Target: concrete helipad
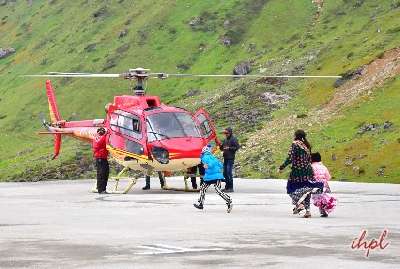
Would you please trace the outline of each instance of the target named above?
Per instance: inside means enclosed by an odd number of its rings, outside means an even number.
[[[332,182],[331,187],[339,201],[337,210],[328,219],[320,218],[315,207],[312,219],[305,219],[291,214],[292,207],[285,191],[285,180],[236,180],[236,192],[231,195],[235,204],[231,214],[226,214],[225,205],[212,188],[207,195],[205,210],[199,211],[191,205],[197,200],[198,193],[184,193],[160,190],[156,179],[152,182],[154,190],[141,191],[142,181],[128,195],[100,195],[89,192],[93,181],[63,181],[28,183],[0,183],[0,268],[209,268],[400,268],[400,185],[382,184],[364,184]],[[372,250],[368,259],[364,254],[365,250],[351,250],[351,243],[364,229],[368,230],[367,239],[377,238],[385,228],[390,232],[385,240],[389,245],[384,249]],[[183,186],[181,179],[168,180],[171,186]]]

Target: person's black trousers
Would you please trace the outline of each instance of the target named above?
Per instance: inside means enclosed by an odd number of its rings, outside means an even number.
[[[199,171],[200,179],[200,185],[204,184],[203,183],[203,179],[205,172],[204,166],[201,162],[199,165],[192,167],[187,170],[188,173],[191,174],[191,179],[192,187],[193,189],[197,189],[197,185],[196,178],[197,171]]]
[[[106,191],[107,184],[109,175],[109,164],[107,159],[96,159],[97,177],[97,189],[99,193]]]
[[[163,172],[158,172],[159,180],[160,180],[160,184],[161,188],[163,188],[165,184],[164,177],[162,173]],[[145,180],[145,185],[146,183],[145,187],[147,188],[150,188],[151,184],[151,177],[148,175],[146,175]]]

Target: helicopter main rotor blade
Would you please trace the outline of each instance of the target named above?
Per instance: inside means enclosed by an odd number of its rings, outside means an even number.
[[[79,72],[80,73],[74,72],[47,72],[47,74],[52,75],[86,75],[91,74],[93,73]]]
[[[117,78],[122,76],[119,74],[81,74],[77,73],[73,74],[71,73],[69,74],[56,74],[38,75],[24,75],[24,77],[68,77],[73,78],[71,77],[86,78]]]
[[[239,78],[269,78],[340,78],[343,76],[333,75],[250,75],[231,75],[223,74],[219,75],[213,74],[179,74],[157,73],[153,73],[149,75],[156,75],[160,78],[175,77],[213,77],[220,78],[218,77],[225,78],[223,77]]]

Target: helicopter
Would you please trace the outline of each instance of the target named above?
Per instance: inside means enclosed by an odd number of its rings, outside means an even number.
[[[128,170],[140,171],[148,175],[158,172],[160,178],[164,183],[162,188],[168,190],[182,190],[168,187],[165,180],[165,175],[172,172],[184,171],[199,164],[201,151],[203,147],[210,143],[221,144],[218,139],[214,122],[206,110],[202,108],[193,113],[182,108],[167,105],[161,102],[160,97],[146,94],[146,82],[150,78],[166,79],[170,77],[194,77],[269,78],[337,78],[341,76],[295,76],[235,75],[195,74],[185,74],[151,73],[149,69],[141,68],[135,68],[123,73],[115,74],[76,73],[50,72],[44,75],[25,75],[29,77],[82,78],[120,78],[137,82],[133,88],[134,94],[115,96],[113,102],[106,105],[106,117],[102,119],[96,119],[76,121],[66,121],[61,118],[57,103],[54,89],[50,80],[46,80],[46,93],[49,106],[50,122],[43,119],[42,123],[46,130],[38,134],[54,135],[54,154],[52,159],[59,157],[63,136],[69,136],[86,142],[91,143],[100,127],[106,128],[107,134],[107,148],[112,159],[124,167],[114,179],[116,182],[112,193],[127,193],[136,184],[138,177],[123,177]],[[121,192],[118,188],[120,179],[128,179],[129,183]],[[188,176],[184,177],[185,186],[184,191],[197,191],[188,189],[187,181]]]

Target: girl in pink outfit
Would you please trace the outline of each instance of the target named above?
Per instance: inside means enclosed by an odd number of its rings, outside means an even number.
[[[315,181],[324,183],[324,189],[326,189],[325,193],[326,192],[330,192],[330,190],[328,182],[331,178],[329,171],[325,165],[321,162],[321,156],[319,152],[317,152],[311,154],[312,168],[314,173],[314,177]]]
[[[315,181],[324,183],[324,193],[320,194],[313,195],[313,201],[315,206],[319,207],[320,212],[322,217],[328,217],[328,213],[332,212],[336,205],[336,199],[333,197],[327,194],[331,192],[328,182],[331,178],[329,171],[325,165],[321,161],[321,156],[319,152],[311,154],[312,167]]]

